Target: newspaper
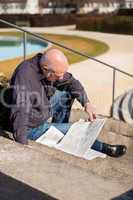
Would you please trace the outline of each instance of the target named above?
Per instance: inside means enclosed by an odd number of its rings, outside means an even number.
[[[106,158],[106,154],[96,151],[90,148],[89,148],[82,157],[85,159],[90,160],[91,160],[98,157],[102,158]]]
[[[95,159],[93,158],[100,157],[104,158],[107,156],[106,155],[100,152],[98,152],[92,149],[91,148],[99,134],[101,130],[102,129],[106,119],[97,119],[93,122],[85,122],[82,120],[81,122],[81,120],[73,124],[68,131],[66,135],[65,135],[55,128],[56,127],[51,126],[49,130],[46,132],[39,138],[36,141],[41,143],[58,149],[73,155],[84,158],[88,160]]]
[[[46,145],[48,145],[50,147],[55,147],[64,136],[64,134],[62,133],[57,129],[53,126],[51,126],[45,133],[36,140],[36,142]]]

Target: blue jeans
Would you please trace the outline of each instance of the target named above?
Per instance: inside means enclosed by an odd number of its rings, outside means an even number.
[[[35,140],[45,133],[50,127],[51,126],[53,126],[59,130],[65,135],[68,131],[70,127],[73,124],[68,122],[69,120],[70,113],[72,105],[74,100],[71,96],[70,94],[65,91],[59,91],[57,90],[54,95],[50,98],[50,107],[52,118],[52,123],[45,122],[41,125],[37,127],[30,130],[27,134],[28,139]],[[96,150],[101,152],[102,151],[103,143],[97,140],[96,140],[92,147],[92,149]]]

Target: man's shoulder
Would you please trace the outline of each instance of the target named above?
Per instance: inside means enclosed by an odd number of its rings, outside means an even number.
[[[28,72],[33,70],[32,64],[33,65],[31,61],[30,60],[26,60],[19,64],[18,68],[17,66],[17,71],[21,71],[25,72],[29,73]]]
[[[30,63],[28,61],[24,61],[18,65],[13,74],[12,77],[21,76],[25,77],[31,75],[33,73],[33,69],[30,67]]]
[[[30,58],[25,60],[26,61],[22,61],[17,67],[15,71],[18,72],[27,72],[28,73],[29,72],[38,71],[39,67],[39,61],[41,57],[41,55],[43,54],[39,53],[38,54]]]
[[[33,62],[32,59],[33,58],[29,59],[28,59],[24,61],[23,61],[18,65],[13,74],[13,76],[16,75],[14,76],[21,74],[19,75],[23,75],[28,76],[33,75],[37,73],[38,69],[37,63]]]

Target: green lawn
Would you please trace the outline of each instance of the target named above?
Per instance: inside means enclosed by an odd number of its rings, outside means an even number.
[[[86,54],[87,55],[92,56],[96,56],[101,54],[105,52],[109,49],[108,45],[102,42],[94,40],[76,36],[61,35],[51,34],[42,34],[42,33],[40,34],[46,38],[64,45]],[[17,65],[18,63],[22,61],[22,58],[17,58],[15,59],[8,60],[2,61],[0,61],[0,72],[2,72],[7,76],[9,77],[10,76]],[[74,54],[71,52],[64,49],[60,48],[65,54],[67,57],[70,63],[74,63],[82,61],[86,59],[84,57]],[[0,35],[17,36],[21,37],[22,35],[22,33],[18,32],[1,32]]]

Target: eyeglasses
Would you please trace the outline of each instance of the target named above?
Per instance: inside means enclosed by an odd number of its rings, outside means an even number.
[[[46,67],[42,67],[43,72],[44,71],[49,75],[53,74],[58,77],[61,77],[65,74],[63,73],[58,73],[52,70],[53,69],[49,69]]]

